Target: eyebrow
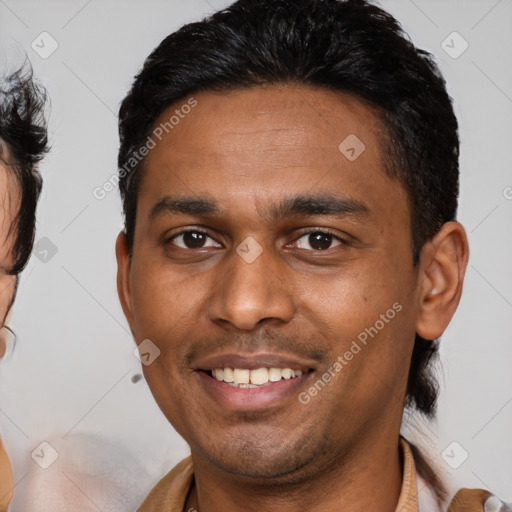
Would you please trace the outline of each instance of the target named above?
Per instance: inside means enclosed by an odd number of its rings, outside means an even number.
[[[357,218],[372,216],[372,212],[365,204],[357,200],[338,195],[327,194],[319,195],[303,195],[286,198],[275,204],[271,204],[264,216],[267,220],[274,222],[286,218],[296,216],[308,216],[323,215],[344,218],[348,217]],[[183,214],[205,216],[217,216],[221,214],[221,209],[218,202],[210,198],[165,196],[153,206],[149,214],[150,221],[164,214],[178,215]]]

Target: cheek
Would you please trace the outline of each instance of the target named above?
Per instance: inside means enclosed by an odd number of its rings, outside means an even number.
[[[155,336],[161,336],[175,326],[177,327],[187,319],[188,312],[193,313],[194,307],[197,307],[199,298],[196,293],[197,285],[190,279],[179,278],[176,274],[156,265],[147,265],[142,270],[134,266],[132,277],[132,297],[134,324],[134,330],[137,337],[142,336],[148,337]]]
[[[356,337],[361,331],[372,325],[396,302],[400,299],[399,285],[390,273],[375,268],[375,264],[368,260],[354,265],[349,269],[341,269],[338,273],[315,279],[305,278],[298,288],[302,290],[300,301],[305,309],[310,311],[318,318],[319,324],[331,329],[328,336]]]
[[[308,321],[316,325],[316,331],[322,334],[329,344],[330,355],[333,363],[341,356],[343,368],[337,373],[342,376],[337,382],[356,386],[362,393],[367,384],[382,386],[382,382],[388,382],[393,389],[395,383],[403,381],[403,368],[407,368],[414,337],[414,309],[410,304],[412,296],[407,291],[410,287],[409,278],[406,272],[396,273],[367,261],[365,265],[360,265],[358,270],[341,272],[337,277],[315,282],[314,287],[300,286],[307,291],[302,297],[303,309],[309,317]]]
[[[135,340],[138,345],[148,338],[158,349],[151,348],[159,355],[154,362],[142,368],[154,395],[164,397],[168,394],[169,386],[179,388],[187,377],[183,363],[190,340],[198,335],[201,329],[198,325],[204,321],[204,312],[205,290],[210,290],[204,278],[196,276],[183,276],[156,265],[147,265],[140,273],[135,266],[132,276],[133,330]]]

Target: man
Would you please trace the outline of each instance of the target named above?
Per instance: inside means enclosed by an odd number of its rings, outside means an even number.
[[[414,511],[446,510],[449,500],[442,481],[415,447],[399,436],[404,407],[415,408],[427,417],[434,417],[438,387],[431,370],[437,356],[438,342],[459,304],[469,248],[464,228],[456,221],[459,145],[456,120],[443,80],[429,54],[413,47],[391,15],[362,0],[241,0],[203,21],[187,25],[165,39],[148,58],[120,109],[120,183],[126,227],[116,243],[119,298],[143,360],[145,377],[161,410],[190,446],[191,454],[160,481],[138,510],[159,511],[345,510]],[[491,497],[485,490],[461,490],[451,502],[449,511],[481,511]]]
[[[0,79],[0,240],[0,359],[13,346],[15,337],[6,324],[7,319],[15,297],[18,281],[18,276],[25,266],[31,253],[35,230],[35,213],[42,182],[36,166],[47,150],[47,131],[44,117],[45,95],[44,89],[33,81],[30,66],[26,65],[17,71]],[[7,456],[0,439],[0,511],[6,510],[12,497],[13,485],[11,470]]]

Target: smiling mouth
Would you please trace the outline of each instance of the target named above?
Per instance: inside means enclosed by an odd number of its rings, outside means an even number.
[[[262,367],[255,369],[233,368],[219,368],[212,370],[204,370],[209,376],[232,387],[245,389],[254,388],[258,388],[272,385],[282,380],[292,380],[298,378],[304,374],[314,370],[308,369],[299,369],[271,367],[271,368]]]

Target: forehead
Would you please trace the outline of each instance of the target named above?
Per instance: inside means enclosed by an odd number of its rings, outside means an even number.
[[[390,197],[382,201],[382,186],[394,188],[397,195],[406,204],[405,196],[399,183],[389,178],[385,172],[384,127],[372,110],[356,98],[328,90],[297,85],[272,85],[220,92],[202,92],[178,102],[164,111],[156,122],[151,136],[155,142],[145,161],[139,196],[139,205],[146,209],[153,207],[144,200],[150,195],[153,200],[165,191],[179,192],[189,197],[196,195],[215,195],[222,201],[248,209],[250,200],[257,207],[278,193],[330,192],[336,190],[373,201],[389,203]]]
[[[194,96],[197,105],[192,109],[187,107],[187,100],[183,100],[166,109],[155,122],[154,132],[163,129],[159,140],[176,152],[176,158],[185,153],[189,162],[199,148],[200,154],[204,152],[206,143],[215,142],[208,148],[212,155],[220,154],[239,156],[246,147],[245,161],[253,150],[258,150],[258,159],[267,154],[269,164],[274,160],[275,152],[285,145],[292,164],[300,162],[303,155],[310,152],[325,153],[326,149],[331,156],[340,156],[339,145],[349,135],[359,135],[360,140],[364,139],[372,155],[376,152],[383,134],[382,126],[375,114],[357,98],[325,89],[313,88],[306,86],[281,84],[256,87],[220,92],[202,92]],[[196,137],[197,133],[209,135],[207,140]],[[183,139],[187,139],[186,147],[182,146]],[[251,147],[247,148],[248,141],[252,142]],[[293,145],[294,152],[289,151]]]

